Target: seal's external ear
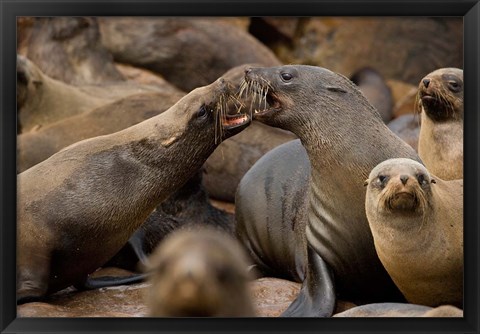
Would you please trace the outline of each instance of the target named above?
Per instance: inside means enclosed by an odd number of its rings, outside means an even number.
[[[435,179],[431,179],[431,183],[436,184],[436,180]]]
[[[367,186],[369,183],[369,179],[366,179],[364,182],[364,186]]]

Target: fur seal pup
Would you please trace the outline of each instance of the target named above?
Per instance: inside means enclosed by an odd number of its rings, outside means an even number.
[[[354,72],[350,78],[359,88],[360,90],[371,104],[377,109],[383,121],[387,124],[393,118],[393,97],[392,92],[385,79],[378,71],[371,67],[364,67]]]
[[[31,30],[27,45],[27,57],[37,64],[42,71],[53,78],[71,84],[94,84],[108,82],[122,81],[124,78],[114,65],[112,56],[101,43],[98,23],[96,18],[90,17],[36,17]]]
[[[275,197],[280,195],[270,189],[280,189],[300,197],[305,196],[306,208],[297,208],[300,212],[307,210],[306,234],[307,244],[307,264],[301,292],[297,298],[282,315],[287,316],[330,316],[334,309],[336,297],[359,304],[383,301],[404,301],[403,297],[382,265],[376,252],[365,212],[365,190],[362,184],[374,166],[388,158],[403,157],[419,159],[414,150],[386,127],[378,113],[350,80],[326,69],[314,66],[296,65],[266,68],[254,68],[247,70],[245,76],[247,90],[253,90],[267,102],[267,109],[256,111],[254,117],[257,121],[291,131],[299,137],[304,147],[311,167],[308,188],[295,188],[295,182],[291,182],[296,168],[295,163],[285,163],[293,157],[287,154],[269,162],[272,170],[284,164],[282,173],[259,179],[248,187],[240,185],[236,198],[237,224],[240,238],[254,258],[280,258],[287,249],[274,253],[273,244],[282,244],[283,234],[292,233],[289,222],[270,221],[270,214],[275,210],[283,210],[283,200]],[[253,207],[258,218],[254,220],[242,220]],[[264,203],[253,203],[259,200],[255,193],[264,193]],[[246,182],[250,172],[245,175],[241,183]],[[269,238],[277,233],[281,237]]]
[[[248,284],[249,280],[247,273],[248,262],[244,251],[235,239],[224,233],[208,228],[196,228],[174,232],[163,241],[149,259],[150,264],[149,268],[151,287],[147,291],[146,299],[150,315],[156,317],[249,317],[255,314],[251,295]]]
[[[410,159],[389,159],[373,168],[366,183],[368,185],[365,204],[366,212],[378,255],[384,266],[396,284],[409,302],[433,307],[448,304],[463,308],[463,180],[444,181],[430,174],[423,165]]]
[[[113,54],[115,61],[129,64],[145,68],[160,74],[168,81],[183,90],[188,91],[194,88],[211,82],[233,67],[248,63],[259,63],[265,66],[273,66],[281,64],[273,52],[243,29],[224,22],[228,20],[233,22],[235,18],[225,18],[221,20],[214,18],[195,18],[129,17],[103,17],[98,19],[103,45]]]
[[[185,95],[181,93],[153,92],[132,95],[98,107],[80,114],[66,118],[40,128],[36,131],[26,132],[17,136],[17,171],[22,172],[46,159],[60,150],[70,145],[82,140],[119,131],[162,113],[173,105]]]
[[[184,184],[198,170],[220,142],[244,129],[251,122],[247,114],[228,118],[224,112],[227,99],[232,92],[232,87],[222,77],[210,85],[193,90],[165,112],[122,131],[81,141],[66,148],[39,164],[18,175],[17,226],[17,302],[21,303],[41,298],[47,294],[84,281],[87,275],[109,260],[123,247],[134,232],[146,219],[156,206]]]
[[[423,78],[419,83],[418,94],[422,108],[421,117],[422,121],[420,131],[418,147],[419,155],[427,168],[431,173],[445,180],[450,180],[463,178],[463,126],[464,116],[463,87],[463,70],[456,68],[443,68],[432,72]]]

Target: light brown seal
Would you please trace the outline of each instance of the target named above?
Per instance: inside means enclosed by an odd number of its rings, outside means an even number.
[[[410,159],[390,159],[381,163],[372,170],[366,183],[368,184],[365,207],[375,246],[379,257],[389,274],[409,302],[434,307],[448,303],[463,308],[463,180],[445,181],[431,175],[423,165]]]
[[[148,270],[150,276],[151,288],[147,290],[146,298],[150,316],[161,317],[177,317],[181,316],[196,317],[241,317],[254,316],[254,311],[252,297],[248,286],[249,278],[247,274],[248,263],[245,253],[236,240],[224,233],[208,228],[196,228],[174,232],[162,242],[149,259],[150,263]]]
[[[265,68],[254,68],[247,70],[245,76],[247,87],[259,93],[267,103],[267,108],[254,112],[254,119],[269,125],[289,130],[298,136],[301,142],[293,141],[282,145],[271,152],[270,159],[263,161],[261,170],[257,170],[254,165],[242,180],[237,192],[236,201],[237,232],[254,259],[262,259],[262,266],[272,268],[286,276],[297,272],[304,261],[302,290],[295,300],[285,312],[283,316],[331,316],[337,297],[358,304],[387,301],[405,301],[378,258],[365,212],[365,190],[362,184],[374,166],[387,159],[400,156],[419,159],[414,150],[386,127],[378,113],[349,79],[321,67],[300,65]],[[306,261],[301,252],[292,252],[294,244],[302,244],[295,235],[303,214],[306,219]]]
[[[85,280],[86,276],[105,263],[123,247],[133,233],[145,220],[155,207],[180,187],[196,173],[221,140],[236,134],[249,124],[249,116],[242,115],[231,118],[224,116],[225,101],[231,93],[231,85],[221,78],[211,84],[192,91],[164,113],[121,131],[112,134],[88,139],[69,146],[41,163],[18,175],[17,224],[17,302],[21,303],[40,298],[45,295]]]
[[[431,173],[445,180],[450,180],[463,178],[463,125],[464,121],[463,70],[456,68],[441,68],[427,75],[419,82],[418,94],[422,108],[421,116],[422,120],[421,125],[418,146],[419,155],[427,168]]]

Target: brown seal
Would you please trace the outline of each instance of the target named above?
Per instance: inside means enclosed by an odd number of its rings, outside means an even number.
[[[444,181],[431,175],[423,165],[410,159],[390,159],[381,163],[372,170],[366,183],[368,184],[365,207],[377,252],[381,261],[396,284],[409,302],[429,306],[439,306],[445,304],[451,304],[461,308],[463,303],[463,180]]]
[[[102,43],[113,55],[116,61],[146,68],[160,74],[168,81],[183,90],[188,91],[196,87],[205,85],[211,82],[233,67],[248,63],[259,63],[265,66],[272,66],[281,64],[273,52],[243,29],[224,22],[236,18],[224,18],[220,20],[213,18],[197,18],[133,17],[101,17],[99,21]]]
[[[83,85],[73,86],[52,78],[44,73],[32,62],[23,56],[17,55],[17,107],[20,129],[22,133],[38,129],[54,122],[89,111],[95,108],[131,95],[150,92],[180,93],[179,90],[165,82],[161,87],[130,82],[116,82],[94,85]]]
[[[254,316],[254,311],[252,297],[248,284],[249,280],[247,273],[248,262],[244,251],[235,239],[224,233],[208,228],[196,228],[174,232],[162,242],[149,259],[150,264],[148,270],[150,276],[151,288],[147,290],[146,298],[150,316],[161,317],[177,317],[181,316],[196,317],[243,317]]]
[[[356,84],[367,99],[377,110],[385,123],[387,123],[393,118],[393,97],[392,92],[385,79],[378,71],[371,67],[363,67],[354,72],[351,76],[350,79]]]
[[[28,58],[38,65],[43,72],[53,78],[71,84],[91,84],[120,81],[125,79],[114,65],[112,56],[101,43],[97,19],[92,17],[36,17],[26,44]]]
[[[269,125],[289,130],[298,136],[305,149],[303,159],[299,141],[293,141],[282,145],[275,149],[283,152],[264,162],[263,170],[272,172],[258,173],[254,165],[241,181],[236,198],[237,233],[254,258],[265,260],[261,265],[281,270],[287,276],[306,259],[299,252],[293,253],[291,244],[287,240],[295,239],[296,218],[306,216],[307,263],[304,267],[304,278],[301,293],[285,312],[283,316],[329,316],[333,313],[336,297],[359,304],[386,301],[404,301],[403,297],[382,265],[376,252],[365,212],[365,191],[363,184],[372,168],[386,159],[400,156],[419,159],[414,150],[389,130],[383,122],[378,113],[350,80],[326,69],[314,66],[297,65],[266,68],[252,68],[245,73],[247,88],[258,92],[269,105],[266,109],[254,113],[255,119]],[[295,198],[297,205],[289,206],[288,202]],[[278,219],[272,219],[272,212],[278,212]],[[296,175],[299,166],[304,170]],[[309,177],[303,173],[310,170]],[[297,186],[306,183],[306,188]]]
[[[427,168],[431,173],[445,180],[450,180],[463,178],[463,123],[464,118],[463,85],[463,70],[456,68],[443,68],[430,73],[421,80],[419,84],[418,94],[422,108],[422,122],[419,139],[418,148],[419,155]]]
[[[236,134],[249,124],[249,116],[226,117],[224,108],[227,99],[231,93],[231,87],[222,77],[210,85],[195,89],[162,114],[118,132],[81,141],[66,148],[39,164],[18,175],[17,228],[17,301],[21,303],[81,282],[92,272],[106,262],[122,248],[134,232],[145,220],[155,207],[185,183],[199,169],[221,140]]]

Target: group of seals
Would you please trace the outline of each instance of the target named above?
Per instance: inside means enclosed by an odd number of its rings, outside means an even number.
[[[121,248],[157,205],[178,189],[198,170],[221,141],[239,132],[251,122],[247,115],[225,117],[224,108],[232,88],[224,79],[220,78],[210,85],[193,90],[165,112],[129,128],[112,134],[81,141],[66,148],[39,164],[18,175],[17,303],[21,303],[37,299],[73,284],[81,284],[89,274],[109,260]]]
[[[463,70],[456,68],[441,68],[427,75],[419,83],[418,93],[422,108],[421,119],[421,125],[418,146],[419,155],[427,168],[429,172],[445,180],[463,178],[463,127],[464,113],[463,90]]]
[[[246,255],[237,241],[227,234],[208,228],[195,228],[174,232],[162,242],[149,259],[149,265],[147,270],[150,274],[151,287],[147,291],[146,298],[150,316],[162,317],[194,316],[227,317],[246,317],[255,315],[252,299],[248,284],[247,263]]]
[[[369,175],[365,206],[369,224],[372,231],[376,250],[380,259],[395,283],[409,302],[429,306],[438,306],[448,304],[462,307],[463,303],[463,180],[444,181],[431,175],[423,165],[410,159],[389,159],[376,166]]]
[[[391,158],[402,157],[420,160],[414,150],[386,127],[379,115],[350,80],[326,69],[314,66],[297,65],[266,68],[253,68],[246,71],[245,78],[249,88],[263,96],[269,106],[266,110],[256,111],[253,118],[263,123],[288,130],[297,135],[305,148],[307,157],[287,163],[295,154],[302,155],[299,141],[288,143],[275,149],[284,152],[263,163],[263,170],[272,170],[282,166],[282,171],[276,174],[262,173],[256,175],[256,165],[246,174],[239,187],[236,198],[237,230],[239,237],[255,259],[262,259],[261,266],[276,267],[269,259],[292,259],[291,264],[299,253],[291,253],[292,247],[281,241],[294,239],[296,212],[307,215],[305,235],[307,240],[306,259],[299,258],[300,263],[304,261],[304,279],[300,294],[285,312],[283,316],[330,316],[334,309],[336,297],[360,303],[387,301],[404,301],[404,298],[382,265],[376,252],[365,212],[365,192],[363,182],[378,163]],[[297,199],[298,206],[295,212],[280,216],[280,221],[270,219],[272,212],[283,212],[289,204],[283,200],[285,195]],[[307,175],[295,175],[298,165],[306,172],[305,162],[310,163],[310,177],[308,181],[308,189],[297,187]],[[299,270],[283,267],[285,275]],[[249,220],[249,211],[254,212],[256,219]],[[282,189],[281,194],[270,189]]]

